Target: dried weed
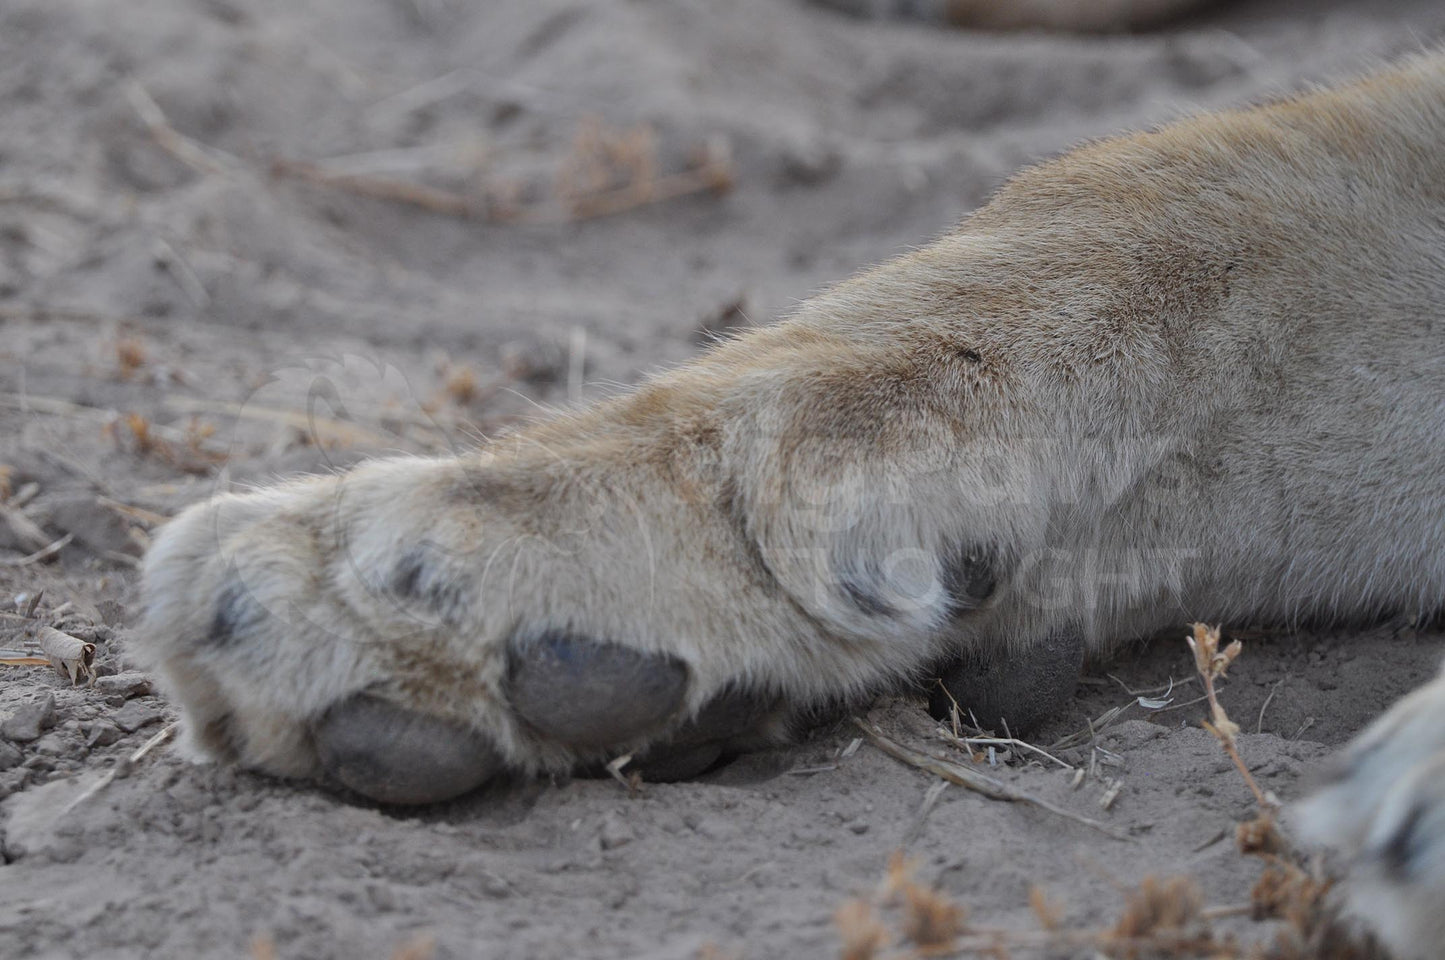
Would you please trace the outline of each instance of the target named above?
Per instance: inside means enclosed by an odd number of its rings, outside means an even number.
[[[115,343],[115,355],[117,367],[117,378],[126,381],[133,380],[149,361],[148,355],[144,344],[140,339],[133,337],[125,337]]]
[[[1235,828],[1239,853],[1263,860],[1263,870],[1250,892],[1249,904],[1208,908],[1198,883],[1189,876],[1146,877],[1127,897],[1115,924],[1101,928],[1071,928],[1064,924],[1065,909],[1049,901],[1040,886],[1031,888],[1028,905],[1040,929],[1024,931],[969,925],[964,907],[915,879],[917,862],[895,852],[875,895],[849,901],[834,915],[843,943],[842,960],[908,960],[928,956],[1017,958],[1055,956],[1061,951],[1084,951],[1107,960],[1145,960],[1149,958],[1195,958],[1199,960],[1389,960],[1380,945],[1344,921],[1332,893],[1336,880],[1296,850],[1276,819],[1280,800],[1259,787],[1239,754],[1238,728],[1218,699],[1217,682],[1244,652],[1239,640],[1223,645],[1220,628],[1195,623],[1187,640],[1209,705],[1209,718],[1201,724],[1215,736],[1256,799],[1257,815]],[[1224,919],[1244,917],[1273,926],[1260,940],[1246,944],[1217,925]],[[936,773],[943,762],[889,742],[860,722],[870,739],[896,756],[907,749],[907,761]],[[974,757],[978,739],[966,736],[955,710],[953,730],[939,730],[941,737]],[[885,955],[889,943],[912,945]]]
[[[838,908],[833,917],[842,941],[839,960],[873,960],[889,941],[889,936],[886,928],[879,919],[873,905],[865,899],[857,898],[848,901]]]
[[[197,416],[191,416],[177,439],[173,440],[164,438],[148,418],[137,412],[128,412],[104,427],[104,434],[119,448],[140,457],[157,459],[180,472],[197,475],[206,475],[229,457],[226,453],[215,448],[211,442],[216,430],[213,424],[203,422]]]

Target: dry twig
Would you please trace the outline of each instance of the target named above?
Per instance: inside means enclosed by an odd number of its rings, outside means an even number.
[[[1193,623],[1191,635],[1186,641],[1194,655],[1196,668],[1204,684],[1205,694],[1211,709],[1211,719],[1202,725],[1217,738],[1253,794],[1262,812],[1272,812],[1278,808],[1278,802],[1265,794],[1258,785],[1239,753],[1236,740],[1240,729],[1227,715],[1217,698],[1214,681],[1223,675],[1242,651],[1242,645],[1237,639],[1220,651],[1220,626],[1211,627],[1202,623]]]
[[[239,159],[216,149],[202,144],[180,133],[173,127],[163,111],[143,86],[138,81],[131,81],[125,85],[126,97],[155,142],[175,158],[201,172],[213,174],[231,172],[242,166]]]
[[[74,533],[69,533],[51,543],[42,549],[26,556],[15,559],[0,559],[0,567],[25,567],[48,559],[57,554],[74,539]]]
[[[320,163],[279,158],[271,162],[271,174],[381,200],[406,204],[441,215],[515,225],[554,225],[608,216],[702,192],[724,193],[733,185],[733,164],[726,142],[718,138],[704,146],[691,169],[659,176],[650,128],[642,127],[620,134],[604,131],[589,135],[594,128],[585,122],[552,192],[562,203],[517,203],[518,184],[500,181],[478,194],[468,194],[401,179],[360,172],[338,163]]]
[[[17,507],[7,503],[0,503],[0,522],[8,528],[11,535],[28,549],[37,550],[48,544],[52,540],[38,524]]]
[[[1100,821],[1081,816],[966,766],[944,759],[936,758],[893,741],[862,720],[854,718],[854,722],[877,747],[894,758],[995,800],[1025,803],[1090,828],[1114,839],[1126,842],[1134,842],[1132,838]]]
[[[79,805],[98,794],[117,778],[128,773],[132,766],[171,738],[179,724],[173,722],[149,739],[121,763],[117,764],[90,787],[72,800],[59,814],[58,820],[62,820]]]

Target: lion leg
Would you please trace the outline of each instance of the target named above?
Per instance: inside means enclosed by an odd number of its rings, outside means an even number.
[[[841,333],[786,325],[727,346],[615,403],[545,424],[468,458],[380,460],[339,476],[297,481],[252,494],[224,496],[193,508],[164,528],[145,562],[147,617],[136,644],[183,708],[190,744],[204,755],[287,776],[322,775],[382,801],[422,802],[462,793],[506,770],[564,770],[630,753],[654,778],[686,775],[728,750],[778,739],[792,713],[879,688],[915,673],[945,650],[962,618],[985,607],[1002,573],[994,543],[970,540],[962,499],[947,384],[967,359],[906,338],[866,346]]]
[[[625,398],[541,424],[466,458],[378,460],[341,476],[304,480],[195,506],[161,531],[145,563],[146,620],[134,641],[183,710],[190,742],[205,755],[284,775],[328,777],[383,802],[424,802],[454,796],[508,771],[564,770],[628,755],[658,776],[687,775],[724,751],[779,739],[794,715],[873,692],[961,656],[951,692],[1004,722],[1022,701],[1057,702],[1084,654],[1191,619],[1267,619],[1401,609],[1445,603],[1445,451],[1445,361],[1433,329],[1445,291],[1440,265],[1445,145],[1445,61],[1436,56],[1336,90],[1091,145],[1020,176],[951,235],[817,296],[785,322],[726,343]]]

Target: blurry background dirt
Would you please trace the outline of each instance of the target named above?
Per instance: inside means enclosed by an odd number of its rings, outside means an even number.
[[[835,957],[834,908],[877,882],[893,849],[921,855],[920,875],[997,924],[1029,926],[1032,884],[1077,923],[1115,916],[1122,889],[1148,873],[1192,872],[1217,902],[1238,901],[1257,872],[1220,837],[1251,809],[1248,793],[1199,721],[1188,653],[1176,637],[1095,666],[1072,710],[1040,742],[1060,740],[1123,705],[1107,728],[1058,751],[1085,779],[1046,762],[994,766],[994,774],[1136,838],[1127,845],[1035,809],[991,802],[952,786],[925,803],[932,779],[832,726],[794,749],[744,759],[696,784],[649,785],[636,797],[611,780],[509,785],[437,810],[399,815],[229,770],[186,767],[161,747],[132,765],[127,758],[171,718],[144,678],[126,669],[125,640],[135,615],[136,558],[161,519],[216,490],[389,451],[443,451],[473,443],[547,407],[599,398],[698,350],[714,332],[775,319],[810,291],[946,230],[1019,166],[1083,140],[1356,72],[1445,36],[1445,8],[1430,0],[1232,3],[1165,32],[1113,37],[997,36],[855,20],[792,0],[492,0],[144,0],[10,0],[0,5],[0,651],[27,654],[40,624],[95,644],[96,684],[75,686],[48,667],[0,666],[0,952],[12,957],[385,956],[404,943],[439,957],[697,957]],[[1288,799],[1317,760],[1438,663],[1442,637],[1399,624],[1366,630],[1254,636],[1222,698],[1245,730],[1240,749],[1264,786]],[[896,738],[940,747],[916,697],[880,703],[873,714]],[[68,809],[99,777],[120,773],[106,788]]]

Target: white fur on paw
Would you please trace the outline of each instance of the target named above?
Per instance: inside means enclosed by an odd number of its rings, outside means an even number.
[[[1339,759],[1335,779],[1296,808],[1297,824],[1305,841],[1338,850],[1345,857],[1348,871],[1343,888],[1348,913],[1374,931],[1400,960],[1437,960],[1445,946],[1445,678],[1440,678],[1402,700],[1350,744]]]

